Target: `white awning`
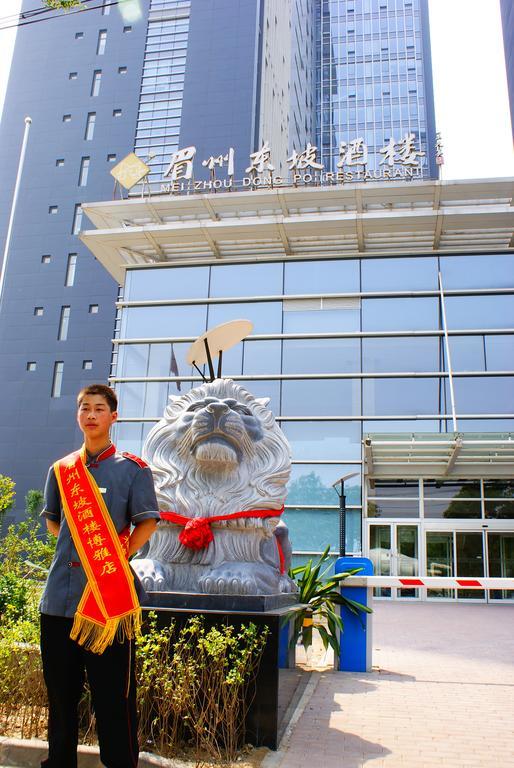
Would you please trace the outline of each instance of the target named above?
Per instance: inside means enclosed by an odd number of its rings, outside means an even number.
[[[375,433],[365,434],[364,441],[365,473],[370,479],[379,478],[401,479],[423,477],[438,479],[462,479],[479,477],[494,478],[514,478],[514,433],[462,433],[458,432],[444,434],[420,433],[407,433],[393,434]]]
[[[263,189],[246,191],[175,195],[167,194],[83,204],[81,208],[97,229],[80,232],[80,238],[116,280],[122,284],[126,266],[199,262],[207,260],[241,260],[373,256],[381,254],[408,255],[431,252],[480,251],[505,251],[514,248],[513,178],[504,179],[443,181],[432,180],[355,183],[336,186]]]

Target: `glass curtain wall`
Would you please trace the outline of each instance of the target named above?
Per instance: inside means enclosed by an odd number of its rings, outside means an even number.
[[[240,381],[255,395],[271,397],[270,405],[292,446],[294,461],[286,514],[295,550],[314,553],[328,544],[338,549],[338,497],[331,485],[342,476],[361,469],[361,435],[370,432],[453,432],[437,280],[438,269],[443,275],[454,377],[459,431],[514,432],[514,356],[508,354],[514,343],[514,257],[510,254],[468,255],[319,260],[128,269],[114,381],[120,396],[120,419],[116,438],[121,449],[140,454],[145,436],[162,414],[169,394],[181,394],[199,382],[199,376],[186,363],[187,349],[194,338],[219,323],[236,318],[248,318],[255,324],[252,336],[223,356],[223,374]],[[427,486],[424,517],[512,517],[514,492],[510,485],[490,484],[475,495],[472,482],[461,495],[439,496],[437,487]],[[418,493],[407,490],[399,497],[375,494],[369,514],[400,519],[406,524],[419,517]],[[361,474],[347,486],[348,524],[347,551],[361,551]],[[509,541],[494,544],[496,551],[509,551]]]
[[[419,0],[317,0],[316,96],[317,106],[317,144],[327,170],[337,171],[340,143],[362,138],[368,149],[367,171],[379,170],[384,155],[379,152],[392,138],[398,142],[411,133],[415,134],[417,150],[425,152],[423,167],[424,175],[429,176],[427,153],[434,150],[427,143],[427,119],[422,19]]]
[[[149,181],[160,182],[169,163],[172,153],[178,149],[189,25],[189,14],[190,4],[189,0],[151,0],[136,131],[135,151],[150,167]]]

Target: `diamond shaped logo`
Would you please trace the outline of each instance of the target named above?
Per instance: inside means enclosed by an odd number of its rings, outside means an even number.
[[[110,172],[117,182],[127,190],[131,189],[134,185],[141,181],[150,171],[150,167],[133,153],[130,153],[112,168]]]

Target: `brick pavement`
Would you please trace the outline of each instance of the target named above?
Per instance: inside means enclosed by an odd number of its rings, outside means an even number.
[[[264,761],[263,768],[303,768],[314,766],[322,768],[454,768],[514,768],[514,606],[467,604],[397,604],[376,602],[373,631],[374,671],[368,674],[319,672],[307,705],[293,729],[287,744]]]

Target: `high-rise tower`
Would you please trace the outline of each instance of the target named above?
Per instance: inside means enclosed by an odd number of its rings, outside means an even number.
[[[342,153],[341,148],[359,138],[366,147],[366,155],[361,154],[357,159],[366,160],[366,170],[377,171],[386,160],[385,155],[391,139],[401,152],[400,142],[414,133],[413,145],[415,150],[423,152],[423,176],[437,178],[434,154],[435,124],[427,0],[316,0],[316,87],[318,146],[325,165],[335,171]]]

